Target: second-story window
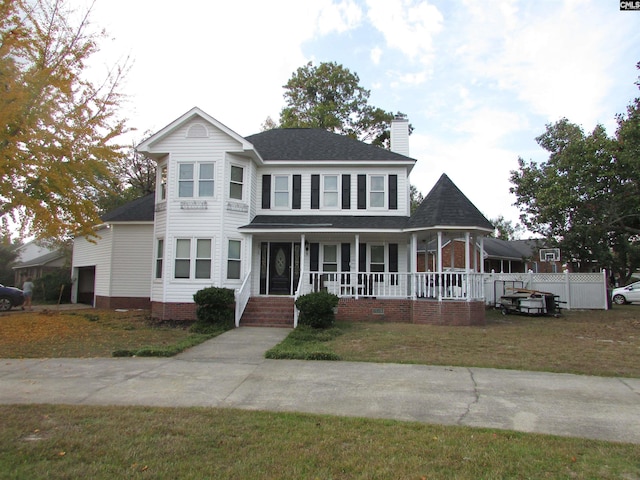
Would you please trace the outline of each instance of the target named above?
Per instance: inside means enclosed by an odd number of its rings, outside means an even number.
[[[231,166],[230,186],[230,190],[229,194],[230,198],[240,200],[243,198],[244,168],[237,166]]]
[[[372,175],[370,178],[370,200],[369,205],[373,208],[383,208],[385,205],[385,176],[381,175]]]
[[[330,208],[338,208],[338,175],[325,175],[323,178],[323,207]]]
[[[274,208],[288,208],[290,195],[289,194],[289,176],[279,175],[274,175]]]
[[[211,161],[204,163],[180,163],[178,175],[178,196],[183,198],[202,197],[212,197],[214,192],[214,165]]]
[[[161,168],[160,173],[160,200],[166,200],[167,190],[167,167],[166,165]]]

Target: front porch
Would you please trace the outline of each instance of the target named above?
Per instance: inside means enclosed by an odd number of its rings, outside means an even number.
[[[289,313],[283,313],[272,321],[279,325],[286,324],[296,327],[298,323],[298,313],[293,303],[299,296],[314,292],[326,291],[340,297],[335,318],[340,321],[374,321],[444,325],[482,325],[485,321],[483,274],[459,272],[377,273],[371,272],[320,272],[302,272],[294,295],[251,297],[247,281],[236,293],[236,325],[259,324],[269,324],[269,317],[273,316],[271,307],[265,308],[269,303],[282,304],[282,299],[291,299],[292,319]],[[260,304],[261,308],[252,307],[245,316],[245,308],[251,301]],[[260,315],[260,309],[264,312],[263,319]]]

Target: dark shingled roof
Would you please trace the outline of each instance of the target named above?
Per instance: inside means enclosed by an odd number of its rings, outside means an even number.
[[[378,216],[354,216],[332,215],[257,215],[250,224],[240,227],[242,229],[277,229],[300,230],[319,228],[354,230],[372,229],[393,230],[402,230],[407,224],[409,217]]]
[[[273,129],[249,136],[244,138],[251,142],[264,160],[309,161],[329,161],[333,160],[350,161],[415,161],[414,159],[390,151],[383,148],[364,143],[348,137],[319,129],[292,128],[290,129]]]
[[[105,214],[101,217],[104,222],[131,222],[154,221],[155,205],[155,193],[150,193],[150,194],[132,201]]]
[[[458,188],[449,178],[446,174],[443,174],[410,219],[408,227],[413,229],[428,228],[437,226],[458,227],[474,227],[493,231],[493,226],[475,206]]]

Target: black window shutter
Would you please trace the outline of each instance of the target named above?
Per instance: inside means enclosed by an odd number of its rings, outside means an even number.
[[[310,246],[310,271],[318,271],[319,269],[319,243],[311,243]]]
[[[366,209],[366,175],[357,175],[357,203],[358,201],[357,209]]]
[[[270,209],[271,184],[271,175],[262,175],[262,209]]]
[[[346,272],[350,271],[350,243],[341,243],[341,271]],[[350,275],[342,275],[341,282],[342,284],[346,284],[350,283]]]
[[[342,243],[341,246],[341,270],[344,271],[349,271],[350,269],[350,244],[348,243]]]
[[[351,208],[351,202],[350,204],[351,196],[351,176],[348,174],[344,174],[342,177],[342,209],[347,209],[347,210]]]
[[[388,179],[389,185],[389,209],[393,210],[397,210],[398,206],[398,198],[397,179],[397,175],[389,175]]]
[[[366,243],[360,243],[358,247],[359,249],[358,270],[361,272],[365,272],[367,269],[367,262],[366,253],[367,249],[366,247]],[[358,284],[362,284],[365,278],[365,275],[358,275]]]
[[[293,188],[292,209],[301,209],[301,175],[293,175]]]
[[[394,244],[389,244],[388,248],[389,250],[389,272],[398,272],[398,244],[392,243]]]
[[[311,209],[319,209],[320,187],[320,175],[315,174],[311,176]]]

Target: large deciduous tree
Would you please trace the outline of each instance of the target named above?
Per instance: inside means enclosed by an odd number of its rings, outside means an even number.
[[[110,186],[110,166],[122,157],[122,148],[115,143],[116,138],[126,131],[125,121],[117,115],[122,96],[118,91],[124,70],[118,66],[106,74],[103,81],[95,84],[86,77],[88,60],[98,51],[98,42],[104,33],[93,31],[89,21],[90,9],[79,16],[61,0],[0,0],[0,216],[4,225],[12,222],[20,227],[21,232],[35,235],[41,238],[62,238],[71,234],[87,234],[100,217],[95,200]]]
[[[284,87],[285,91],[284,95],[286,106],[280,111],[280,126],[284,128],[319,128],[337,133],[380,146],[388,146],[390,123],[394,115],[381,109],[367,104],[371,92],[359,85],[360,80],[357,74],[334,62],[320,63],[317,67],[310,63],[297,69]]]
[[[590,269],[594,262],[609,269],[622,282],[626,282],[640,264],[640,125],[640,99],[636,99],[629,105],[626,114],[617,116],[618,126],[614,137],[609,137],[601,124],[588,134],[566,119],[547,125],[546,132],[536,139],[539,145],[549,152],[549,159],[539,164],[518,159],[518,170],[512,171],[510,179],[513,185],[509,190],[517,196],[516,205],[521,209],[521,220],[529,230],[541,234],[562,248],[564,259],[573,262],[579,269]]]

